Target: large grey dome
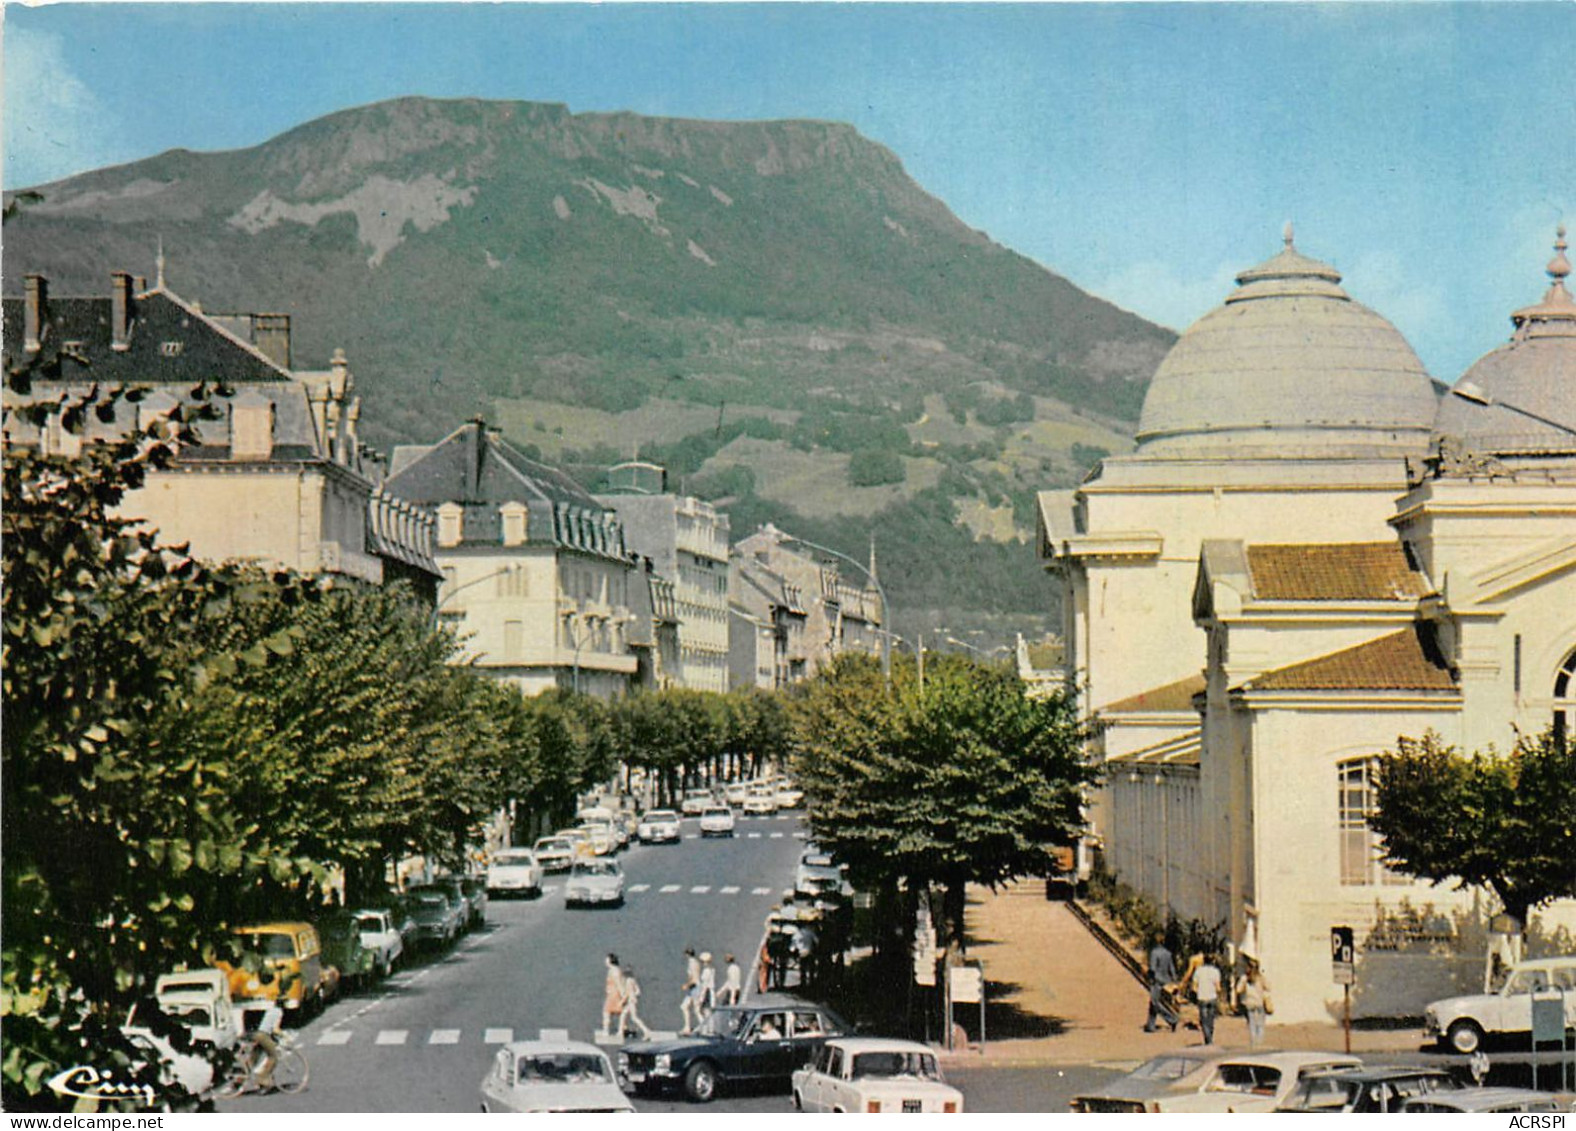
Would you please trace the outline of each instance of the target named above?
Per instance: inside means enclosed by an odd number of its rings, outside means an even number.
[[[1563,283],[1570,271],[1564,227],[1558,229],[1554,258],[1546,269],[1553,282],[1540,304],[1516,311],[1511,317],[1515,328],[1510,342],[1481,358],[1464,375],[1438,409],[1437,432],[1461,440],[1467,451],[1489,455],[1563,453],[1576,449],[1576,321],[1576,303]]]
[[[1137,437],[1140,455],[1200,458],[1363,456],[1421,453],[1427,448],[1438,405],[1433,384],[1417,356],[1394,325],[1346,295],[1336,270],[1297,252],[1288,225],[1283,252],[1237,277],[1238,287],[1220,307],[1189,327],[1159,366],[1146,396]]]

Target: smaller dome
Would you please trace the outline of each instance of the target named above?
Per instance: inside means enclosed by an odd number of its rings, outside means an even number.
[[[1470,452],[1504,455],[1576,451],[1576,303],[1564,284],[1571,271],[1563,224],[1556,230],[1555,255],[1545,269],[1553,282],[1539,303],[1516,311],[1510,316],[1514,327],[1510,342],[1481,358],[1464,375],[1440,405],[1435,432],[1459,438]]]

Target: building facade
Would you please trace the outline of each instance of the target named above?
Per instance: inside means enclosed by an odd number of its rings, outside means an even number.
[[[1077,491],[1041,495],[1041,554],[1064,582],[1070,686],[1082,693],[1108,773],[1093,813],[1105,865],[1178,914],[1221,925],[1236,946],[1262,959],[1286,1020],[1327,1019],[1340,1006],[1327,952],[1330,928],[1351,925],[1359,941],[1358,1012],[1414,1015],[1428,999],[1481,981],[1482,959],[1469,954],[1494,909],[1486,893],[1427,884],[1388,870],[1370,828],[1376,756],[1430,730],[1465,749],[1505,748],[1567,716],[1576,651],[1576,319],[1561,235],[1544,301],[1514,314],[1512,342],[1484,358],[1445,396],[1391,325],[1347,296],[1334,269],[1299,254],[1288,235],[1282,253],[1242,275],[1226,303],[1187,331],[1154,376],[1133,455],[1111,459]],[[1413,954],[1397,922],[1431,923]],[[1559,904],[1542,916],[1545,930],[1569,917]]]
[[[619,516],[630,551],[651,562],[656,576],[670,583],[677,633],[677,663],[664,666],[661,685],[720,692],[728,689],[729,616],[728,607],[729,519],[727,514],[696,498],[666,492],[664,470],[651,464],[627,464],[611,470],[612,483],[625,485],[596,499]]]
[[[424,508],[436,521],[435,555],[444,579],[435,610],[439,620],[454,627],[470,660],[478,669],[531,695],[553,687],[610,698],[627,692],[640,667],[633,642],[651,633],[640,625],[633,609],[646,583],[627,551],[619,519],[564,473],[527,457],[480,421],[470,421],[433,446],[396,448],[388,489]]]
[[[253,562],[309,575],[375,585],[402,579],[430,604],[440,576],[433,554],[433,520],[386,488],[383,462],[357,438],[360,403],[348,362],[339,350],[325,371],[292,369],[289,316],[276,314],[208,314],[159,283],[149,290],[124,272],[115,272],[106,296],[53,298],[44,276],[28,275],[23,299],[4,299],[4,357],[7,371],[35,374],[29,394],[6,390],[5,442],[73,456],[84,444],[123,436],[177,413],[187,419],[200,402],[218,415],[196,425],[197,443],[184,445],[171,467],[151,469],[143,486],[123,500],[119,513],[156,528],[167,543],[188,542],[194,557],[213,562]],[[109,420],[90,412],[81,432],[64,428],[58,413],[37,428],[18,411],[27,403],[85,394],[94,387],[141,388],[141,400],[121,399]]]

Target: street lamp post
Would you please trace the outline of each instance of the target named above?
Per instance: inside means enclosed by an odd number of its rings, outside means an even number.
[[[881,636],[882,648],[881,659],[884,682],[890,687],[891,678],[889,606],[882,587],[872,571],[846,554],[803,538],[783,532],[779,532],[783,540],[796,543],[837,558],[853,566],[866,576],[877,593],[881,603]]]
[[[1576,427],[1543,416],[1515,404],[1494,398],[1474,382],[1462,380],[1450,389],[1451,394],[1469,402],[1486,407],[1499,407],[1576,437]]]
[[[944,638],[947,642],[964,648],[980,656],[982,660],[988,661],[997,654],[1008,650],[1009,646],[1005,644],[986,650],[949,635]]]

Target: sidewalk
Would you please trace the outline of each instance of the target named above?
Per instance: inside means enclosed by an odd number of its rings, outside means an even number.
[[[1148,1003],[1148,991],[1092,934],[1063,903],[1045,900],[1043,882],[1026,880],[995,892],[970,888],[967,922],[972,941],[968,957],[983,962],[990,993],[985,1052],[956,1052],[945,1058],[951,1064],[1135,1064],[1161,1052],[1202,1045],[1197,1030],[1143,1032]],[[1340,1026],[1328,1023],[1279,1025],[1270,1019],[1264,1048],[1340,1050],[1344,1045]],[[1422,1039],[1417,1029],[1352,1031],[1352,1049],[1355,1054],[1417,1050]],[[1247,1048],[1246,1022],[1241,1016],[1223,1016],[1216,1025],[1216,1044],[1223,1048]],[[970,1007],[957,1007],[958,1019],[966,1019]],[[967,1018],[971,1033],[978,1020]]]

